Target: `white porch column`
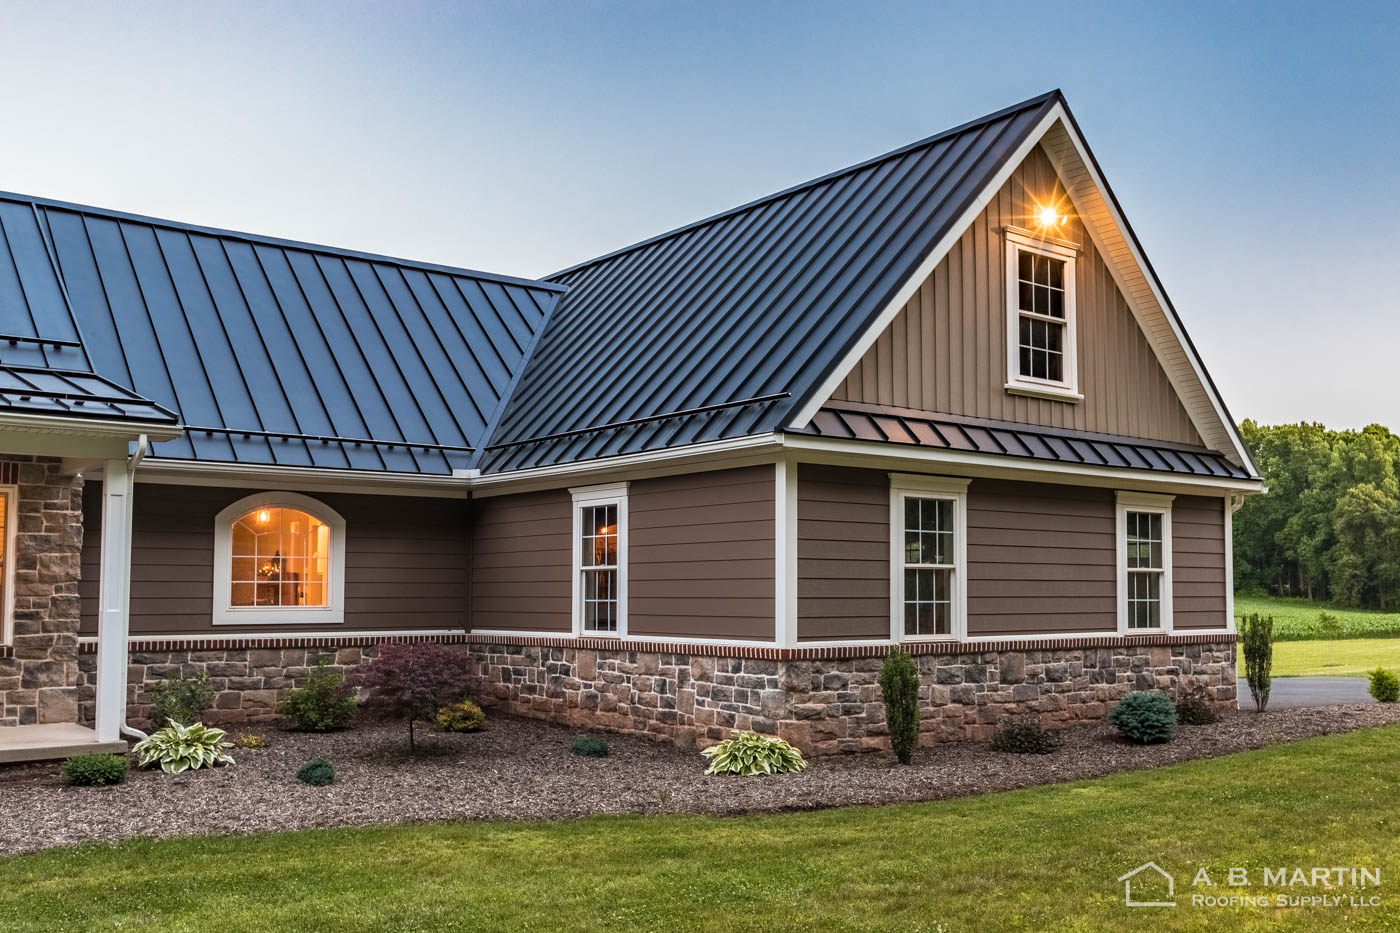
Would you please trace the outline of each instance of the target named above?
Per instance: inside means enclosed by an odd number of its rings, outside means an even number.
[[[101,558],[95,722],[98,741],[119,741],[126,713],[129,616],[129,583],[133,484],[128,459],[107,459],[102,483]]]

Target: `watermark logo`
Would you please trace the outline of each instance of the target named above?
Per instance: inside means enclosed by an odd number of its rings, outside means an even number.
[[[1116,880],[1124,885],[1125,905],[1131,907],[1175,907],[1173,876],[1154,862],[1148,861],[1121,876]],[[1159,896],[1163,879],[1165,883],[1166,895],[1167,900],[1153,900],[1148,898]],[[1136,898],[1134,892],[1136,888],[1137,894]]]

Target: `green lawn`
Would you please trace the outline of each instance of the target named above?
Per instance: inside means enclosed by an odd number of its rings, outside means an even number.
[[[1381,638],[1323,641],[1275,642],[1272,674],[1276,677],[1317,676],[1337,676],[1360,677],[1380,666],[1400,672],[1400,638]],[[1243,654],[1239,652],[1241,674],[1244,673]]]
[[[658,816],[515,824],[467,823],[89,846],[0,861],[0,923],[6,930],[105,929],[258,931],[329,930],[683,930],[782,929],[1021,930],[1379,930],[1400,927],[1400,896],[1382,886],[1377,908],[1209,908],[1191,905],[1191,879],[1202,864],[1222,883],[1211,894],[1240,893],[1222,884],[1226,868],[1325,866],[1379,867],[1384,881],[1400,876],[1400,728],[1396,726],[1097,780],[931,804],[733,818]],[[1151,858],[1177,875],[1178,908],[1128,909],[1115,877]]]
[[[1354,638],[1400,637],[1400,613],[1337,608],[1300,598],[1281,598],[1235,595],[1235,618],[1252,613],[1275,618],[1275,639],[1288,641],[1309,639],[1330,640]],[[1322,622],[1321,615],[1324,611],[1336,619],[1332,630]]]

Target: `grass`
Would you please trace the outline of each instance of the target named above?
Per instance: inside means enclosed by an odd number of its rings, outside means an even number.
[[[1207,908],[1190,904],[1191,893],[1238,894],[1223,884],[1227,868],[1331,866],[1378,867],[1387,880],[1400,874],[1400,725],[1102,779],[938,803],[734,818],[688,816],[604,817],[549,823],[464,823],[92,845],[0,861],[0,912],[5,930],[85,929],[274,931],[690,929],[1107,930],[1380,930],[1400,927],[1400,897],[1380,887],[1381,906],[1370,908]],[[1126,909],[1116,877],[1150,859],[1177,875],[1178,908]],[[1206,866],[1220,886],[1192,889],[1198,867]]]
[[[1235,617],[1256,613],[1262,616],[1272,615],[1275,621],[1275,639],[1281,641],[1318,640],[1332,640],[1358,638],[1400,637],[1400,613],[1337,608],[1300,598],[1284,598],[1237,595],[1235,601]],[[1334,627],[1324,624],[1321,615],[1324,611],[1335,619]]]
[[[1273,677],[1329,676],[1363,677],[1378,666],[1400,671],[1400,638],[1329,640],[1325,641],[1275,642],[1272,672]],[[1240,675],[1244,675],[1243,652],[1239,652]]]

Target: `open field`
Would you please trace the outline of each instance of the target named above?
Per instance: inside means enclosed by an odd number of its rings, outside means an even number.
[[[463,823],[303,832],[232,838],[205,837],[62,849],[0,861],[0,914],[7,930],[395,930],[795,929],[1014,930],[1383,930],[1400,925],[1400,902],[1384,888],[1292,889],[1287,893],[1376,896],[1381,902],[1369,907],[1205,907],[1191,904],[1192,893],[1240,894],[1222,883],[1229,866],[1247,867],[1257,880],[1266,866],[1363,866],[1392,879],[1400,868],[1393,832],[1400,821],[1400,725],[1106,778],[936,803],[727,818],[698,816],[600,817],[561,822]],[[1177,875],[1176,908],[1126,909],[1117,876],[1151,859]],[[1220,886],[1192,888],[1191,880],[1204,864]]]
[[[1235,618],[1253,613],[1274,618],[1276,639],[1282,641],[1315,640],[1332,640],[1356,638],[1400,637],[1400,613],[1365,610],[1335,608],[1304,599],[1235,595]],[[1331,628],[1320,619],[1324,611],[1336,620]]]
[[[1273,677],[1320,676],[1339,676],[1362,677],[1380,665],[1400,673],[1400,638],[1328,640],[1324,641],[1276,642],[1274,648]],[[1239,652],[1240,675],[1245,673],[1243,652]]]

